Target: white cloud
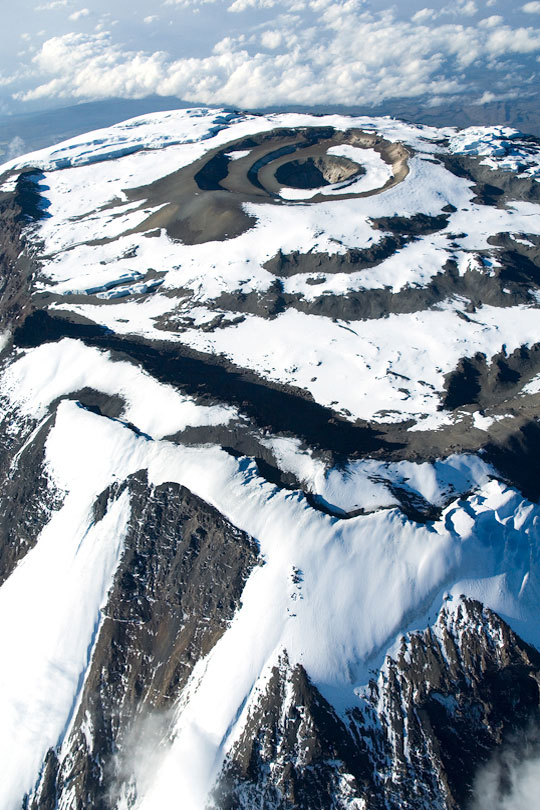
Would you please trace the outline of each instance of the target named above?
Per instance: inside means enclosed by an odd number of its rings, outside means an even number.
[[[7,156],[8,160],[10,160],[21,155],[25,154],[26,150],[25,143],[23,139],[17,135],[9,142],[7,150]]]
[[[50,0],[50,2],[37,6],[35,10],[38,11],[53,10],[59,8],[68,6],[70,0]]]
[[[481,770],[476,779],[473,804],[471,810],[520,810],[537,807],[540,793],[540,782],[539,733],[537,729],[531,728],[499,750],[491,762]]]
[[[540,2],[537,0],[532,1],[534,2],[529,2],[522,6],[522,11],[529,13],[540,13]]]
[[[268,30],[263,32],[261,36],[261,44],[266,48],[270,49],[274,49],[278,48],[281,44],[283,40],[283,35],[281,31],[277,30]]]
[[[502,56],[514,53],[524,54],[534,52],[540,50],[540,31],[536,29],[524,28],[512,29],[507,26],[501,26],[490,33],[486,45],[486,52],[496,56]]]
[[[438,16],[433,8],[424,8],[416,12],[412,17],[412,21],[416,23],[423,23]]]
[[[159,20],[159,16],[155,15],[151,15],[144,18],[143,21],[146,24],[150,24],[158,20]]]
[[[182,8],[195,8],[204,5],[212,4],[218,2],[218,0],[165,0],[164,5],[167,6],[178,6]]]
[[[252,28],[238,26],[242,33],[207,42],[197,55],[177,58],[165,52],[127,49],[112,39],[110,19],[106,28],[91,35],[71,33],[46,40],[33,58],[31,66],[35,85],[17,94],[18,99],[136,97],[152,94],[174,95],[190,102],[223,104],[249,108],[290,104],[315,105],[325,104],[342,105],[377,104],[391,98],[413,98],[421,96],[440,99],[462,96],[481,98],[487,87],[499,97],[512,91],[520,81],[519,59],[540,53],[540,30],[533,27],[512,27],[498,14],[475,23],[468,16],[477,5],[466,0],[451,7],[421,9],[410,19],[401,19],[395,6],[375,14],[363,0],[279,0],[226,0],[221,0],[221,10],[235,12],[273,8],[270,15],[264,14]],[[501,60],[517,59],[514,70],[499,71]],[[196,0],[168,0],[170,5],[195,6]],[[152,14],[143,20],[148,24],[157,16]]]
[[[250,10],[261,10],[273,8],[279,6],[290,11],[297,11],[304,10],[309,3],[304,0],[232,0],[227,10],[231,12],[238,13]],[[182,8],[193,8],[211,4],[215,4],[220,2],[220,0],[164,0],[164,5],[169,6],[178,6]],[[329,0],[322,0],[323,4],[327,4]],[[311,1],[310,5],[314,5],[313,0]]]
[[[72,13],[73,14],[69,15],[69,19],[73,21],[76,21],[89,15],[90,11],[87,7],[82,9]]]
[[[493,101],[497,100],[497,96],[493,92],[489,91],[485,91],[480,98],[473,102],[476,105],[481,105],[493,102]]]
[[[11,85],[15,81],[15,77],[13,76],[4,76],[4,75],[0,73],[0,87],[3,87]]]
[[[502,25],[504,21],[500,15],[493,15],[483,19],[478,23],[480,27],[488,28],[492,28],[497,27]]]
[[[279,2],[279,0],[234,0],[228,9],[229,12],[240,13],[249,9],[263,9],[275,7]]]
[[[466,15],[471,16],[475,15],[479,11],[474,0],[468,0],[467,2],[460,4],[459,8],[460,12]]]

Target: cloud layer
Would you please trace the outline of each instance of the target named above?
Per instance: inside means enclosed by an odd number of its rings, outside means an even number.
[[[181,27],[201,14],[208,20],[227,18],[229,34],[220,36],[220,24],[208,25],[195,55],[184,55],[181,37],[176,48],[171,48],[171,40],[164,37],[165,48],[157,35],[150,41],[159,47],[134,47],[122,37],[123,25],[113,28],[111,19],[89,28],[90,9],[75,9],[72,2],[53,0],[44,7],[56,12],[62,4],[67,18],[87,28],[45,37],[32,53],[23,69],[2,80],[11,86],[14,97],[24,101],[55,99],[98,99],[117,96],[135,98],[151,94],[174,95],[188,101],[231,105],[248,108],[282,105],[376,105],[389,99],[428,97],[434,103],[466,96],[471,102],[516,96],[536,86],[540,37],[536,16],[540,2],[525,3],[519,14],[501,15],[509,6],[500,0],[460,0],[450,5],[377,8],[363,0],[167,0],[153,9],[161,13],[142,17],[139,24],[148,32],[165,25],[167,13],[176,15],[167,24]]]

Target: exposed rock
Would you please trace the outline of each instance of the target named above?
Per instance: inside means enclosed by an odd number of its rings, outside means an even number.
[[[279,166],[275,173],[275,177],[278,182],[290,187],[301,189],[312,189],[343,182],[366,172],[359,165],[348,159],[325,155],[317,158],[310,158],[294,160]]]
[[[483,353],[462,359],[455,370],[448,375],[446,383],[446,394],[443,407],[453,410],[472,403],[478,404],[482,408],[498,404],[515,395],[540,372],[540,343],[529,347],[524,345],[509,355],[501,353],[488,359]]]
[[[0,585],[8,578],[17,564],[35,544],[39,534],[51,517],[51,512],[59,508],[63,499],[63,493],[59,492],[46,471],[44,460],[45,451],[44,447],[52,422],[52,417],[38,427],[37,433],[32,437],[33,424],[28,425],[18,434],[14,435],[4,432],[0,432],[0,485],[3,497],[0,503]]]
[[[443,608],[434,628],[404,636],[397,657],[388,657],[377,679],[371,682],[358,706],[341,719],[307,676],[301,665],[289,666],[285,656],[273,670],[264,693],[253,697],[244,730],[228,755],[214,793],[212,807],[221,810],[250,810],[255,806],[277,810],[344,810],[351,807],[377,810],[463,810],[471,792],[476,771],[507,736],[539,716],[540,654],[519,639],[497,615],[473,601],[465,600],[454,609]]]
[[[269,383],[251,372],[234,366],[222,358],[197,352],[181,345],[145,341],[116,335],[94,325],[75,323],[62,317],[55,317],[41,309],[30,316],[14,335],[15,345],[27,347],[68,336],[78,338],[91,345],[121,353],[140,365],[158,380],[172,385],[203,403],[227,402],[234,405],[259,427],[277,432],[289,432],[305,439],[312,445],[342,455],[375,452],[385,445],[378,430],[363,424],[354,424],[313,401],[307,392],[282,385]]]
[[[0,197],[0,220],[2,224],[0,231],[0,333],[20,323],[28,311],[31,285],[36,269],[35,261],[23,235],[23,230],[26,225],[41,218],[44,214],[39,193],[36,189],[36,180],[40,177],[35,172],[30,171],[20,175],[16,183],[16,188],[14,193]]]
[[[380,132],[400,132],[410,148],[369,131],[309,125],[251,133],[239,114],[235,140],[222,135],[164,177],[159,169],[138,188],[119,189],[99,209],[100,233],[92,212],[65,208],[57,242],[38,222],[52,214],[43,175],[33,169],[19,176],[14,194],[0,195],[0,331],[13,333],[12,353],[30,349],[21,396],[42,384],[41,359],[51,356],[51,409],[42,423],[22,416],[7,391],[0,443],[0,585],[27,555],[63,497],[48,476],[46,442],[61,399],[74,399],[100,420],[67,406],[66,433],[56,433],[60,470],[68,441],[86,424],[99,425],[103,453],[119,446],[118,482],[81,504],[87,523],[109,525],[110,508],[132,504],[120,562],[95,597],[96,623],[80,633],[80,660],[70,677],[61,716],[53,722],[45,711],[38,759],[53,742],[40,767],[22,765],[25,810],[129,810],[145,792],[138,759],[179,734],[178,713],[190,700],[191,675],[224,635],[239,610],[248,576],[261,561],[255,540],[179,483],[149,484],[144,471],[125,477],[151,459],[170,465],[185,483],[184,453],[201,475],[222,475],[223,511],[238,516],[237,484],[261,498],[241,515],[254,535],[266,517],[290,527],[301,539],[323,541],[319,571],[338,549],[347,564],[380,518],[380,540],[397,537],[380,581],[392,588],[403,537],[414,551],[419,532],[418,572],[425,563],[420,543],[451,499],[461,520],[482,520],[482,499],[514,497],[517,511],[510,520],[497,513],[503,544],[524,515],[534,528],[534,508],[489,478],[499,475],[531,499],[540,499],[538,393],[523,388],[540,374],[540,344],[524,344],[534,332],[534,311],[514,341],[512,316],[540,307],[540,237],[520,232],[532,221],[479,208],[540,200],[538,181],[482,166],[482,159],[443,154],[448,138],[386,122]],[[249,670],[248,684],[211,740],[221,767],[208,806],[218,810],[466,810],[478,768],[511,736],[539,717],[540,654],[521,640],[499,617],[476,602],[448,600],[434,625],[393,641],[380,632],[371,661],[347,659],[347,684],[315,683],[300,661],[287,658],[288,627],[266,655],[284,650],[271,671]],[[426,318],[402,318],[409,339],[421,323],[435,323],[437,310],[445,311],[428,372],[414,339],[409,357],[393,331],[392,345],[340,339],[358,321],[432,310]],[[110,352],[102,393],[75,370],[73,390],[56,384],[64,369],[62,351],[31,351],[65,337]],[[288,346],[279,328],[290,309],[335,321],[320,332],[329,342],[311,356],[309,343],[288,368]],[[349,159],[328,156],[328,148],[345,144],[371,150],[386,164],[383,187],[355,194],[346,184],[364,171]],[[351,200],[387,191],[406,178],[413,143],[427,188],[403,187],[371,210],[379,215],[366,222],[367,206],[359,206],[359,219],[374,230],[368,243],[358,229]],[[239,365],[252,362],[226,342],[238,323],[240,339],[253,316],[261,318],[262,350],[258,373]],[[314,189],[332,183],[344,184],[335,197],[316,192],[309,200],[324,216],[306,216],[288,229],[287,219],[309,204],[281,197],[281,185]],[[151,418],[132,425],[124,411],[152,407],[150,392],[156,390],[156,416],[188,397],[167,424],[188,426],[163,439]],[[442,484],[437,465],[414,470],[404,463],[397,483],[385,462],[433,461],[464,451],[479,451],[481,459],[458,460]],[[269,530],[263,545],[268,572],[296,585],[303,579],[301,554],[285,572],[272,568],[282,547]],[[414,259],[426,244],[426,260],[376,289],[376,269],[362,289],[362,271]],[[422,614],[440,582],[435,573],[412,607],[400,603],[402,628]],[[437,357],[450,330],[465,324],[484,354],[459,339],[445,358]],[[504,331],[515,352],[502,347],[496,316],[471,326],[483,306],[504,308]],[[131,362],[138,371],[115,394],[113,360]],[[453,234],[450,221],[466,222],[471,198],[483,226]],[[41,232],[53,270],[36,281]],[[380,665],[384,664],[354,693],[355,666]],[[84,283],[68,292],[66,282],[84,252]],[[41,705],[43,692],[56,689],[56,669],[30,699],[29,706]],[[353,421],[371,395],[368,379],[374,382],[372,422]],[[129,296],[134,313],[98,296],[106,292]],[[12,683],[19,706],[26,686],[14,664]],[[24,670],[50,663],[44,643]],[[276,622],[302,619],[278,601]],[[78,595],[73,588],[62,621],[69,627]],[[467,182],[436,184],[445,171],[441,163]],[[147,247],[155,247],[155,270],[140,263]],[[373,510],[392,510],[344,525],[341,521]],[[256,227],[257,233],[233,245],[218,245]],[[88,229],[78,244],[70,240],[74,224]],[[228,411],[200,412],[199,405],[233,405]],[[475,487],[475,468],[484,484],[470,500],[464,490]],[[351,604],[355,604],[359,577],[352,565]],[[205,129],[192,120],[184,144]],[[223,117],[206,131],[210,139],[225,128]],[[203,334],[196,350],[186,345],[197,328]],[[152,301],[144,282],[163,283]],[[346,386],[362,386],[356,407]],[[213,502],[218,478],[203,483]],[[462,534],[447,532],[459,555]],[[461,354],[441,393],[440,380]],[[143,371],[155,387],[137,386]],[[65,466],[69,475],[80,464],[76,456]],[[351,461],[367,460],[365,477]],[[133,266],[129,273],[115,273],[119,262]],[[96,146],[87,145],[91,158],[103,159]],[[274,589],[264,606],[272,617]],[[194,447],[209,442],[226,452]],[[398,410],[404,399],[415,400],[410,409]],[[314,575],[301,593],[308,600]],[[311,319],[314,336],[324,321]],[[280,493],[275,487],[312,492]],[[437,163],[434,183],[426,180]],[[249,456],[237,465],[231,457]]]
[[[511,481],[521,490],[526,497],[533,501],[540,501],[540,422],[537,415],[518,429],[498,441],[492,439],[486,445],[483,452],[486,459],[493,464],[506,480]]]
[[[252,539],[226,521],[217,511],[179,485],[169,483],[150,489],[143,474],[136,474],[126,482],[131,495],[132,513],[123,556],[115,576],[72,729],[60,752],[48,754],[37,787],[28,803],[29,810],[46,810],[57,807],[67,810],[109,810],[115,804],[127,770],[131,775],[133,763],[122,758],[132,750],[134,729],[149,713],[158,719],[160,735],[167,734],[168,712],[196,663],[210,651],[228,625],[238,607],[245,580],[257,561],[257,549]],[[121,484],[104,493],[95,518],[102,516],[106,502],[119,496],[125,487]]]
[[[297,810],[326,810],[345,807],[344,799],[361,795],[368,790],[366,781],[371,772],[368,754],[360,750],[347,727],[312,683],[301,665],[291,667],[284,655],[279,665],[273,669],[265,691],[252,708],[240,738],[229,755],[214,793],[214,801],[211,806],[223,810],[246,810],[254,807]]]
[[[300,274],[312,273],[316,272],[329,274],[345,272],[349,273],[372,267],[392,255],[407,242],[403,237],[388,236],[383,238],[372,247],[363,249],[348,249],[342,253],[330,254],[312,252],[306,253],[293,252],[289,254],[285,254],[280,251],[264,264],[264,268],[276,276],[285,278]]]
[[[540,184],[532,177],[518,177],[514,172],[495,170],[484,164],[481,158],[459,155],[443,156],[443,161],[450,171],[458,176],[464,177],[474,182],[474,189],[477,195],[474,201],[485,205],[504,206],[508,201],[517,200],[532,202],[540,202]]]

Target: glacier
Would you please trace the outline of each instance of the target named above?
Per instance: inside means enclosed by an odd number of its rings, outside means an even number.
[[[540,518],[533,437],[538,413],[538,250],[540,245],[539,144],[508,128],[435,129],[382,118],[289,114],[251,115],[221,110],[194,109],[147,115],[13,160],[0,168],[0,203],[23,211],[10,271],[31,262],[26,299],[1,313],[0,403],[5,557],[0,557],[0,632],[6,657],[0,673],[1,810],[85,807],[151,810],[166,806],[196,810],[253,806],[255,785],[270,783],[269,793],[258,793],[261,808],[297,807],[270,766],[239,780],[253,726],[279,675],[284,693],[274,730],[283,743],[298,688],[358,740],[364,727],[378,775],[367,788],[330,752],[320,756],[336,781],[326,806],[341,810],[399,806],[393,775],[381,789],[384,734],[396,744],[389,704],[368,698],[377,682],[382,696],[403,649],[417,649],[423,632],[443,649],[451,636],[464,645],[461,621],[493,657],[499,641],[532,667],[539,648]],[[303,154],[301,150],[355,160],[366,172],[349,184],[275,190],[252,166]],[[232,581],[204,578],[217,545],[197,568],[206,536],[221,531],[240,558],[251,541],[256,562],[224,560]],[[153,641],[114,653],[129,659],[117,676],[117,704],[95,708],[108,684],[106,650],[116,650],[116,631],[138,640],[145,627]],[[201,606],[216,590],[224,619],[189,612],[179,592],[189,592],[191,576]],[[177,602],[150,589],[161,565],[183,571]],[[432,806],[448,810],[461,806],[433,763]],[[191,544],[179,563],[157,558],[160,536]],[[156,733],[131,757],[133,729],[150,715]],[[193,229],[206,216],[224,224],[220,238]],[[241,782],[234,799],[219,797],[231,774]],[[439,694],[451,716],[463,694]],[[10,510],[10,485],[31,493]],[[178,657],[182,672],[156,685]],[[408,763],[414,760],[405,731],[399,742]],[[166,509],[189,515],[178,529]],[[196,620],[189,650],[178,642]],[[151,674],[130,683],[142,660]],[[302,746],[286,753],[302,769]],[[429,807],[416,796],[410,808]]]

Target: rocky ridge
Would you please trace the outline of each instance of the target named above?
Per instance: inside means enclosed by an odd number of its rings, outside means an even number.
[[[184,809],[469,810],[480,768],[538,721],[540,664],[537,635],[539,354],[534,324],[538,305],[539,192],[535,173],[537,142],[509,132],[459,133],[374,119],[255,116],[189,109],[164,119],[152,117],[23,160],[4,171],[2,200],[0,327],[4,330],[2,373],[0,592],[3,648],[10,651],[2,679],[4,729],[0,749],[9,776],[0,798],[5,810],[154,810],[165,805]],[[102,184],[88,184],[89,169],[111,184]]]

